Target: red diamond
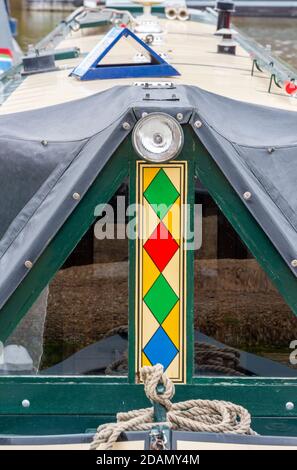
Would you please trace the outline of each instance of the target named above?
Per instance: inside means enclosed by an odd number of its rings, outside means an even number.
[[[178,249],[179,247],[178,243],[175,240],[162,222],[161,221],[150,237],[143,246],[159,270],[162,272]]]

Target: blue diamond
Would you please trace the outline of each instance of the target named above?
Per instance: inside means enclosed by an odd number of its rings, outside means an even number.
[[[147,344],[143,350],[152,365],[159,363],[163,365],[165,371],[177,354],[178,350],[165,332],[161,326],[158,329]]]

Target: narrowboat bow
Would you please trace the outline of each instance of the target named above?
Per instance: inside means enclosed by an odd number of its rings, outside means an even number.
[[[161,365],[167,377],[153,395],[155,420],[166,422],[166,404],[162,395],[175,383],[177,402],[198,399],[232,402],[239,415],[252,417],[246,433],[233,422],[239,434],[235,435],[229,427],[211,434],[177,426],[127,432],[113,448],[152,448],[160,438],[166,448],[193,449],[230,447],[235,448],[297,448],[297,308],[296,89],[296,72],[230,26],[233,2],[218,2],[216,11],[189,11],[182,2],[160,8],[157,2],[139,0],[125,10],[110,8],[79,8],[25,55],[22,62],[2,75],[0,118],[0,341],[0,448],[88,448],[98,425],[114,421],[117,413],[149,406],[142,386]]]

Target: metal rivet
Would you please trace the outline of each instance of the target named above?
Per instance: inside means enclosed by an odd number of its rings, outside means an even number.
[[[149,114],[147,112],[143,112],[141,116],[142,116],[143,119],[145,117]]]
[[[181,113],[177,113],[176,117],[178,121],[182,121],[183,119],[183,114]]]
[[[131,127],[129,123],[128,122],[124,122],[122,125],[123,129],[126,130],[130,130]]]
[[[48,141],[46,140],[42,140],[41,143],[43,146],[47,146],[48,145]]]
[[[290,402],[287,402],[286,404],[286,408],[288,411],[292,411],[294,408],[294,403]]]
[[[292,267],[296,268],[297,266],[297,259],[293,259],[291,262]]]
[[[267,151],[270,155],[271,154],[275,151],[275,148],[271,147],[267,149]]]
[[[79,193],[75,192],[72,196],[74,200],[79,200],[81,196],[80,195]]]
[[[247,191],[247,192],[244,193],[243,196],[245,200],[249,200],[251,198],[252,194],[251,193]]]
[[[28,269],[30,269],[34,266],[33,265],[32,261],[28,260],[26,260],[24,264],[26,265],[24,266]]]
[[[28,399],[24,399],[22,402],[22,406],[25,408],[29,408],[30,406],[30,401]]]
[[[202,122],[198,120],[196,122],[195,120],[194,126],[197,128],[201,128],[202,124]]]

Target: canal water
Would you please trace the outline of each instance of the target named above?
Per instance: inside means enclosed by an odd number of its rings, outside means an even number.
[[[270,18],[235,18],[233,22],[247,34],[259,42],[264,45],[270,45],[273,53],[297,68],[297,18],[286,19]],[[12,14],[18,19],[19,25],[19,33],[18,42],[25,51],[29,44],[35,43],[53,29],[55,25],[61,21],[65,16],[65,12],[33,12],[27,11],[24,7],[25,0],[11,0]]]

